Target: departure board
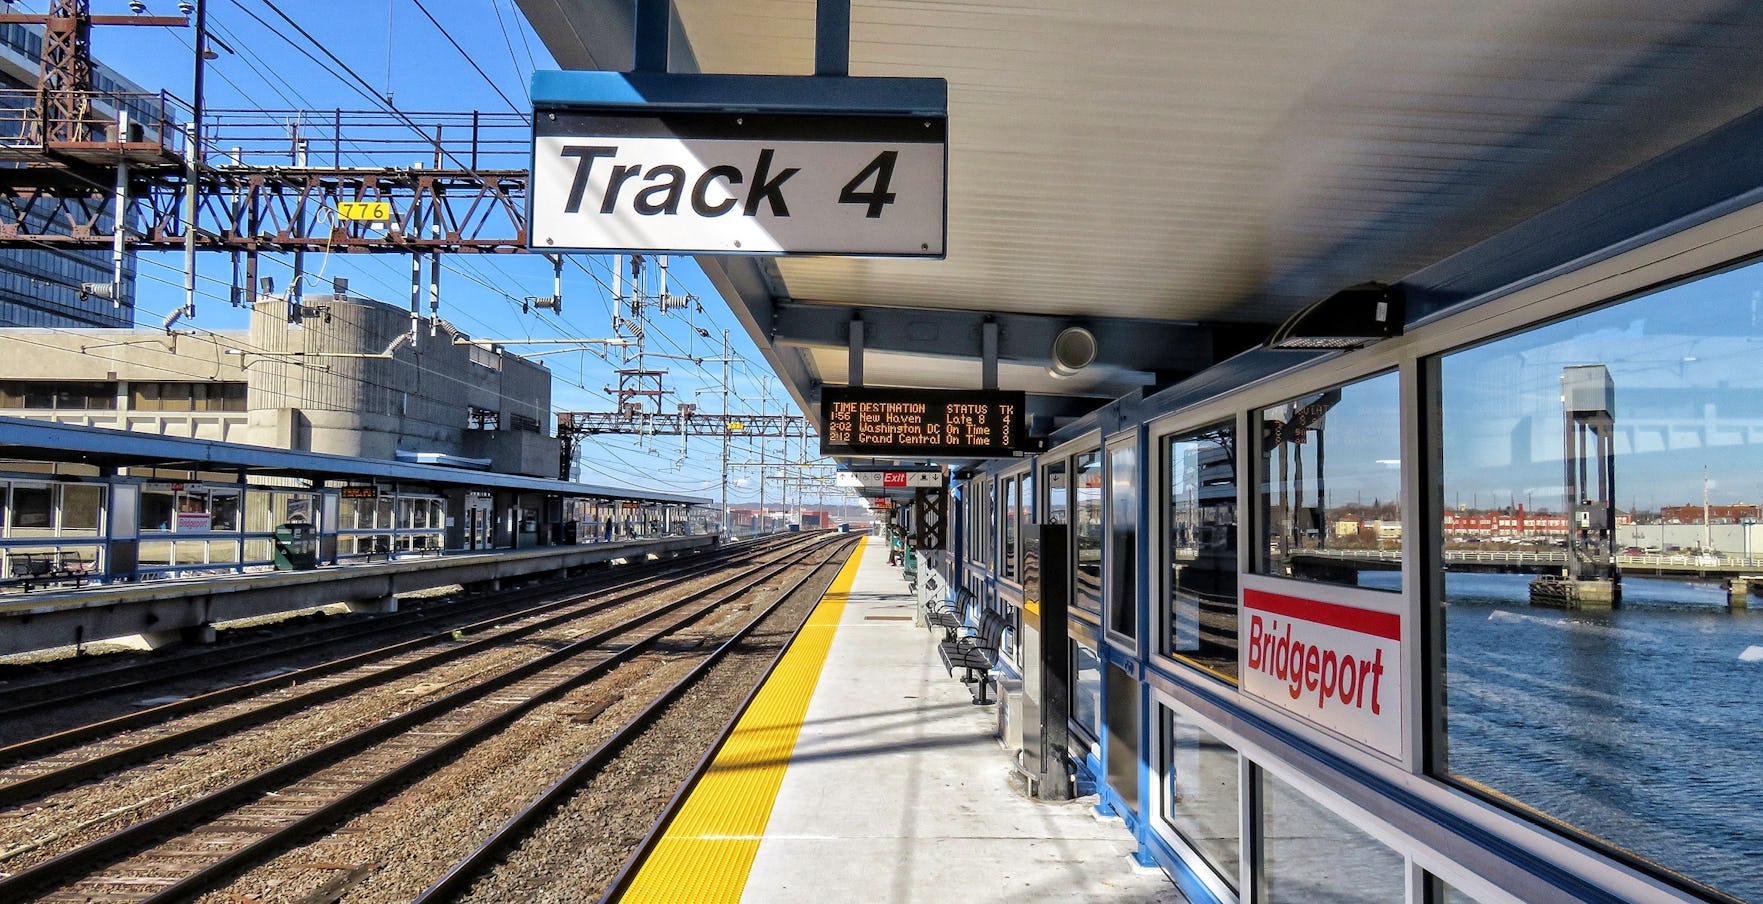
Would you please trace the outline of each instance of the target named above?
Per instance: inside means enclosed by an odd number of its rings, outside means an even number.
[[[925,458],[948,457],[1007,457],[1024,447],[1024,392],[824,387],[821,399],[822,430],[821,455],[836,455]]]

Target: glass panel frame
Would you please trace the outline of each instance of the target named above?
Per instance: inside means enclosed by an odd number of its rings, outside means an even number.
[[[1099,446],[1077,452],[1072,460],[1072,556],[1074,584],[1070,609],[1075,616],[1100,624],[1102,610],[1102,539],[1104,528],[1102,505],[1103,500],[1102,455]]]
[[[1182,717],[1181,708],[1158,696],[1154,705],[1154,743],[1158,758],[1155,765],[1154,827],[1188,848],[1207,868],[1201,879],[1211,878],[1234,894],[1238,890],[1242,873],[1243,835],[1240,777],[1242,770],[1241,754],[1191,719]]]
[[[1257,526],[1255,572],[1270,576],[1402,593],[1402,526],[1405,509],[1400,478],[1402,452],[1401,381],[1398,371],[1386,370],[1263,407],[1256,416],[1260,437],[1255,513]]]
[[[1139,487],[1140,467],[1136,435],[1110,442],[1106,449],[1106,520],[1107,528],[1104,549],[1106,572],[1104,591],[1107,602],[1104,624],[1111,641],[1133,648],[1138,637]]]
[[[1160,436],[1162,526],[1160,549],[1164,624],[1158,651],[1235,685],[1238,680],[1240,490],[1237,422],[1234,418]]]
[[[1260,892],[1255,899],[1266,904],[1407,904],[1407,858],[1358,828],[1351,820],[1331,810],[1265,769],[1258,769],[1260,809],[1257,815],[1260,856],[1255,878]]]
[[[1763,324],[1754,301],[1763,290],[1763,265],[1749,262],[1476,341],[1422,360],[1423,404],[1437,413],[1426,441],[1437,521],[1430,524],[1432,653],[1439,691],[1428,721],[1436,743],[1428,774],[1674,885],[1705,895],[1707,886],[1738,899],[1763,898],[1763,876],[1747,865],[1763,834],[1763,821],[1731,803],[1763,793],[1759,772],[1728,753],[1763,748],[1763,727],[1731,713],[1756,712],[1755,676],[1733,668],[1763,651],[1763,614],[1750,610],[1748,589],[1725,581],[1745,571],[1763,543],[1754,474],[1763,468],[1763,443],[1750,426],[1763,418],[1757,357],[1763,352]],[[1548,559],[1543,574],[1481,574],[1477,558]],[[1674,568],[1687,572],[1673,580],[1648,574]]]

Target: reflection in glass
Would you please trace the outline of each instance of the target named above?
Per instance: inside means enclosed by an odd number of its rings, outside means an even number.
[[[211,499],[211,512],[212,518],[211,529],[217,531],[236,531],[239,527],[238,513],[239,497],[237,493],[223,494],[216,493]]]
[[[1763,840],[1763,772],[1749,752],[1762,750],[1763,613],[1751,608],[1747,583],[1731,584],[1763,549],[1758,506],[1763,494],[1763,271],[1753,264],[1444,356],[1438,363],[1444,587],[1445,773],[1523,812],[1534,811],[1607,842],[1618,855],[1640,858],[1741,899],[1763,900],[1763,875],[1754,862]],[[1600,564],[1618,569],[1621,595],[1579,592],[1577,559],[1609,536]],[[1610,434],[1609,451],[1573,440],[1583,424]],[[1600,378],[1589,403],[1571,391],[1587,373]]]
[[[1233,424],[1225,423],[1165,440],[1168,479],[1165,498],[1166,556],[1169,617],[1168,651],[1234,681],[1237,674],[1237,577],[1235,435]]]
[[[1480,900],[1471,896],[1466,893],[1435,877],[1430,877],[1436,889],[1434,898],[1441,904],[1483,904]]]
[[[1400,589],[1387,580],[1361,581],[1366,572],[1399,572],[1402,510],[1400,496],[1399,383],[1393,372],[1287,401],[1262,411],[1264,479],[1260,496],[1267,557],[1263,570],[1270,574],[1333,583]]]
[[[141,531],[169,531],[172,526],[175,503],[174,495],[171,491],[151,490],[141,492],[138,525]]]
[[[12,489],[8,523],[8,535],[12,537],[38,537],[53,535],[54,499],[54,488],[47,486],[15,485]]]
[[[1404,857],[1271,774],[1262,773],[1264,800],[1262,819],[1264,851],[1261,875],[1268,890],[1267,901],[1272,904],[1402,904],[1406,901]]]
[[[70,485],[62,486],[62,506],[60,531],[63,536],[97,536],[100,530],[105,488],[97,485]]]
[[[1102,682],[1099,663],[1095,650],[1073,642],[1072,675],[1072,720],[1092,742],[1100,738],[1100,699]]]
[[[1015,580],[1017,576],[1017,562],[1018,490],[1016,477],[1004,479],[1001,483],[1002,490],[1001,541],[1001,576],[1006,579]]]
[[[1048,464],[1045,468],[1046,485],[1045,522],[1049,524],[1069,524],[1069,489],[1065,460],[1061,460]]]
[[[1107,694],[1107,751],[1106,768],[1108,784],[1120,797],[1130,811],[1138,812],[1140,808],[1140,740],[1142,687],[1137,679],[1112,662],[1106,670]]]
[[[1178,719],[1172,708],[1158,705],[1164,784],[1160,814],[1165,823],[1185,840],[1233,890],[1237,888],[1240,864],[1239,763],[1237,752],[1193,723]]]
[[[1101,456],[1099,452],[1092,451],[1076,455],[1074,482],[1075,504],[1072,543],[1075,556],[1076,593],[1072,602],[1073,611],[1090,614],[1093,619],[1099,619],[1101,612],[1102,492]]]
[[[1136,568],[1138,507],[1137,446],[1128,444],[1109,450],[1109,473],[1110,495],[1109,515],[1110,533],[1108,549],[1110,562],[1108,630],[1130,637],[1136,637]]]

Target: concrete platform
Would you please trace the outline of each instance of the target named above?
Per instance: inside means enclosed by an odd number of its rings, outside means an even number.
[[[860,550],[854,575],[842,575],[822,608],[843,597],[817,681],[805,682],[808,699],[745,877],[711,877],[710,861],[729,860],[701,846],[697,855],[675,853],[680,867],[664,874],[652,869],[665,841],[622,900],[739,901],[755,904],[826,904],[836,902],[1058,901],[1185,902],[1162,872],[1134,867],[1135,843],[1120,821],[1096,816],[1093,799],[1048,804],[1023,797],[1009,757],[996,739],[997,706],[975,706],[966,687],[942,669],[932,634],[912,623],[914,602],[897,568],[886,565],[886,544],[870,541]],[[724,812],[746,801],[697,799],[719,793],[708,777],[688,803]],[[701,825],[692,829],[682,814],[673,831],[728,832]],[[796,681],[781,665],[772,683]],[[771,724],[736,732],[784,729],[773,715]],[[717,769],[757,768],[749,764],[721,765]]]

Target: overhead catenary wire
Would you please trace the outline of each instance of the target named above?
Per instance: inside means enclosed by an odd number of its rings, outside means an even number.
[[[276,26],[246,6],[243,0],[235,0],[234,5],[266,29],[274,31],[306,60],[331,74],[348,90],[359,94],[376,106],[383,106],[414,128],[409,118],[390,104],[390,100],[359,76],[358,71],[332,53],[306,29],[298,26],[283,8],[270,0],[263,0],[262,6],[285,22],[319,52],[309,52],[283,28]],[[510,275],[500,259],[448,257],[444,265],[444,271],[492,293],[504,310],[512,311],[520,299],[504,287],[521,279]],[[577,322],[581,308],[572,308],[570,316],[537,312],[534,316],[510,319],[525,336],[534,337],[552,330],[577,336],[590,335]],[[610,288],[604,275],[611,269],[604,258],[569,255],[573,268],[598,290],[587,293],[600,301],[611,312]],[[682,382],[694,379],[702,386],[721,382],[697,361],[691,369],[680,367],[669,368],[680,375],[666,393],[674,399],[682,398],[680,387]],[[328,106],[314,103],[306,99],[296,86],[305,83],[302,79],[289,77],[263,80],[282,100],[290,100],[290,92],[302,102],[289,105],[316,108]],[[664,328],[647,332],[661,349],[675,351],[685,357],[700,358],[690,340],[682,342]],[[738,384],[766,369],[747,354],[735,348],[728,357],[739,359],[732,363],[732,382]],[[494,89],[496,84],[490,75],[474,62],[438,17],[419,2],[418,7],[452,45],[472,63],[472,68]],[[591,378],[553,371],[553,377],[559,384],[594,397],[603,397],[603,393],[590,386]],[[390,262],[373,255],[375,269],[393,271],[385,277],[369,278],[369,282],[387,290],[387,294],[396,295],[401,282]],[[453,305],[449,319],[471,324],[493,334],[497,329],[475,315],[472,305]],[[739,390],[731,400],[736,411],[754,411],[748,390]],[[255,61],[260,72],[276,71],[279,67],[272,65],[259,54],[248,49],[242,54]],[[519,60],[504,23],[502,40],[511,62],[519,69]],[[230,290],[233,283],[204,273],[201,278],[204,287],[223,286]],[[218,34],[237,36],[237,32],[212,19],[211,24]],[[221,81],[242,95],[247,91],[233,79],[222,75]],[[234,47],[250,48],[252,41],[232,41]],[[496,88],[496,94],[513,107],[508,96]],[[658,438],[644,438],[647,443],[666,444]],[[572,406],[557,405],[554,398],[552,408],[560,411]],[[517,29],[524,46],[527,36],[523,29]],[[150,275],[145,279],[156,284],[165,282]],[[360,257],[348,259],[351,264],[360,264]],[[139,311],[144,315],[151,314],[145,306]],[[492,271],[500,275],[492,276],[485,271]],[[387,93],[391,89],[388,74]],[[204,291],[203,298],[213,297]],[[496,11],[501,22],[499,4]],[[532,50],[526,47],[530,59]]]

